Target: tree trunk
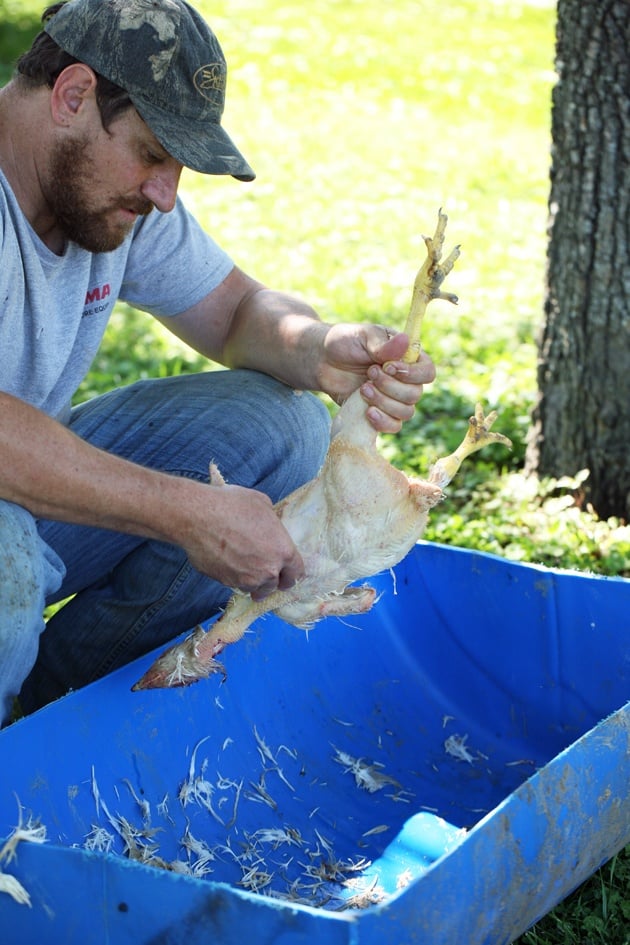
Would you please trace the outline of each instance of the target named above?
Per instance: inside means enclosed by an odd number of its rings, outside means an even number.
[[[552,102],[552,159],[544,326],[539,345],[538,393],[527,457],[527,468],[540,474],[556,477],[589,468],[588,498],[602,519],[614,515],[630,521],[630,0],[559,0],[556,53],[557,80]]]

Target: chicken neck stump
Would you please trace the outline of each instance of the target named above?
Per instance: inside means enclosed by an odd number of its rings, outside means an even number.
[[[275,505],[275,509],[300,552],[305,566],[305,576],[288,591],[276,591],[262,601],[252,601],[251,595],[235,590],[223,614],[207,632],[198,626],[187,638],[165,651],[132,688],[136,689],[182,686],[225,670],[216,658],[227,645],[238,641],[257,618],[271,611],[291,625],[308,630],[323,617],[342,616],[369,611],[377,594],[371,586],[352,584],[393,567],[404,558],[425,531],[429,511],[443,498],[443,491],[467,456],[489,443],[511,444],[507,438],[490,430],[497,412],[486,416],[478,403],[462,444],[453,453],[433,465],[426,480],[409,477],[389,464],[377,450],[377,434],[366,418],[366,404],[357,390],[343,403],[333,423],[328,453],[319,475]],[[424,237],[428,255],[415,279],[410,310],[405,329],[411,340],[405,359],[409,364],[419,359],[421,323],[428,303],[437,298],[456,303],[457,297],[440,289],[459,255],[459,246],[441,261],[447,218],[440,210],[434,237]],[[219,489],[224,483],[218,468],[210,466],[211,483]]]

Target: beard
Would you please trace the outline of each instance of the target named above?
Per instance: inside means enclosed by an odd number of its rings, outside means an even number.
[[[51,153],[48,184],[45,196],[56,222],[66,239],[93,253],[101,253],[113,251],[121,245],[134,226],[135,221],[125,222],[108,218],[112,211],[127,209],[141,216],[147,215],[154,207],[152,202],[144,198],[116,198],[100,204],[95,203],[91,193],[95,186],[88,140],[73,140],[58,143]]]

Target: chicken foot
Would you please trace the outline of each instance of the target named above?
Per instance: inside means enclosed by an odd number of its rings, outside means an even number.
[[[469,418],[467,432],[460,446],[450,455],[437,461],[430,469],[429,482],[436,483],[442,490],[454,478],[464,459],[485,446],[495,443],[500,443],[511,449],[512,444],[508,437],[490,430],[498,415],[496,411],[491,411],[485,418],[482,406],[479,402],[475,409],[475,415]]]
[[[428,303],[435,299],[442,299],[457,305],[458,298],[455,294],[442,292],[440,286],[453,267],[460,254],[460,245],[455,247],[444,262],[440,265],[448,216],[440,209],[438,215],[438,223],[433,237],[423,236],[427,252],[427,256],[414,281],[411,304],[404,331],[409,336],[410,342],[403,359],[408,363],[414,363],[419,359],[421,348],[420,342],[422,322]]]
[[[427,480],[409,477],[389,464],[376,448],[377,433],[367,420],[365,402],[357,390],[342,405],[333,423],[329,450],[319,475],[274,506],[304,560],[305,576],[290,589],[275,592],[261,601],[253,601],[248,594],[235,590],[222,616],[206,632],[199,626],[186,639],[165,651],[134,686],[134,690],[187,685],[214,673],[226,673],[216,658],[228,644],[238,641],[254,621],[270,611],[296,627],[308,629],[324,616],[344,616],[369,611],[377,595],[369,585],[350,586],[366,577],[394,567],[408,553],[424,532],[430,510],[443,498],[443,490],[456,473],[465,457],[488,443],[500,442],[511,446],[509,439],[489,430],[497,415],[493,410],[486,418],[478,404],[462,444],[449,456],[434,463]],[[442,263],[441,259],[447,216],[440,211],[434,237],[424,237],[428,256],[415,279],[410,310],[405,330],[411,336],[406,363],[417,361],[420,351],[419,335],[428,302],[440,298],[456,303],[457,297],[440,289],[460,253],[457,246]],[[211,482],[219,487],[224,483],[218,469],[211,467]]]

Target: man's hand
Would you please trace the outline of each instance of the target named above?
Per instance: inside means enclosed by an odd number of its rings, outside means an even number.
[[[291,538],[275,512],[270,499],[259,491],[238,486],[224,485],[213,486],[205,516],[199,508],[199,528],[197,533],[190,536],[185,548],[192,565],[200,571],[228,586],[251,594],[253,600],[260,600],[277,590],[287,590],[304,576],[304,563]],[[207,540],[210,534],[214,540]]]
[[[435,368],[429,356],[422,353],[418,362],[410,365],[401,360],[408,347],[408,335],[373,325],[338,324],[330,327],[324,341],[325,362],[321,370],[321,388],[338,402],[343,402],[357,387],[368,405],[367,416],[373,427],[379,432],[396,433],[413,414],[416,404],[423,392],[423,385],[435,380]]]

